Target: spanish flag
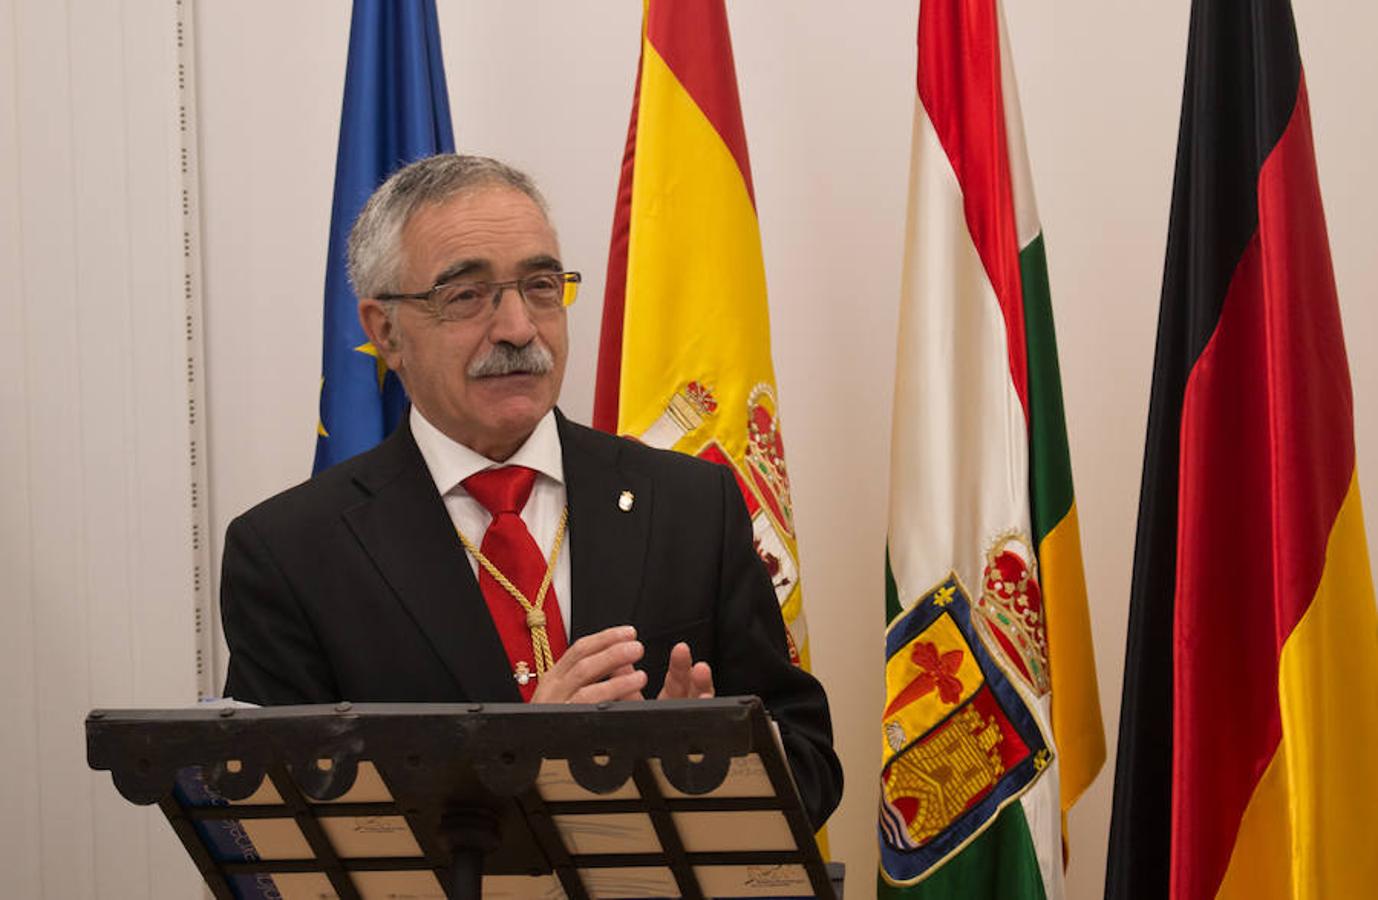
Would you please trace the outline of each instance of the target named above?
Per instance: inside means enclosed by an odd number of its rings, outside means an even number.
[[[893,415],[886,565],[886,705],[880,724],[880,897],[1053,898],[1063,895],[1063,816],[1104,764],[1104,745],[1042,230],[1035,203],[1011,54],[998,0],[923,0],[919,12],[918,63]]]
[[[723,0],[648,0],[645,6],[640,64],[614,221],[603,316],[594,411],[594,426],[731,466],[752,517],[757,550],[771,575],[796,663],[809,664],[793,513],[771,354],[765,277],[752,180]]]
[[[1373,896],[1378,889],[1378,847],[1371,831],[1378,800],[1378,624],[1356,478],[1351,387],[1315,163],[1307,90],[1288,0],[1196,0],[1193,9],[1140,504],[1106,897],[1331,898]]]

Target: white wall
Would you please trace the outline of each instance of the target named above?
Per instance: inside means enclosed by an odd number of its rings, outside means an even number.
[[[8,898],[187,897],[196,892],[195,872],[160,817],[123,802],[107,775],[87,769],[83,718],[92,707],[171,706],[194,702],[197,696],[196,580],[191,486],[199,471],[191,452],[195,364],[189,365],[188,275],[193,270],[183,237],[194,224],[194,190],[184,215],[176,2],[58,4],[51,0],[0,0],[0,424],[0,811],[0,894]]]
[[[23,723],[0,731],[0,865],[10,897],[57,897],[175,895],[189,881],[160,820],[116,801],[107,776],[85,772],[79,716],[94,704],[183,702],[195,695],[188,461],[182,305],[175,167],[174,50],[166,40],[174,2],[0,0],[0,347],[0,592],[0,721]],[[830,828],[835,854],[849,863],[851,896],[868,896],[874,866],[875,730],[881,699],[882,560],[891,385],[914,75],[915,1],[732,0],[729,4],[771,294],[772,324],[817,672],[828,686],[850,788]],[[1185,49],[1188,0],[1073,0],[1052,4],[1006,2],[1051,270],[1104,711],[1112,742],[1118,710],[1135,512]],[[316,424],[322,278],[349,12],[344,0],[205,0],[195,3],[213,540],[236,513],[309,473]],[[498,155],[532,171],[550,195],[568,259],[585,273],[563,405],[577,420],[589,417],[608,234],[636,63],[640,9],[638,0],[439,0],[456,133],[462,150]],[[1378,281],[1378,191],[1365,163],[1378,131],[1378,61],[1368,47],[1378,11],[1355,0],[1296,0],[1354,384],[1360,465],[1371,512],[1378,461],[1378,360],[1367,348],[1378,329],[1372,298]],[[1069,896],[1100,896],[1113,760],[1073,814]],[[94,810],[97,828],[66,830]]]

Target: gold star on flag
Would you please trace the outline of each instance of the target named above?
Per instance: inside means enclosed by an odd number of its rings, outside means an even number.
[[[319,437],[324,437],[328,438],[329,434],[325,428],[322,420],[318,418],[317,432]],[[323,395],[323,388],[325,379],[322,375],[320,382],[321,391]]]
[[[370,342],[366,342],[352,349],[358,352],[373,357],[375,361],[379,391],[381,392],[388,369],[386,362],[381,358],[375,346]]]

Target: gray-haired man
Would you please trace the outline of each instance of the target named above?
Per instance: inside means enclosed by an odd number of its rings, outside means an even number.
[[[567,312],[580,276],[567,270],[541,197],[527,177],[493,159],[442,155],[413,164],[392,176],[370,200],[351,234],[349,260],[363,326],[387,365],[400,376],[413,405],[406,421],[385,443],[259,505],[234,521],[227,532],[221,602],[231,655],[226,694],[264,704],[337,701],[574,701],[753,693],[762,697],[777,722],[806,807],[819,826],[841,798],[841,780],[824,693],[815,679],[790,664],[775,594],[752,546],[751,528],[736,483],[726,469],[571,424],[555,409],[568,353]]]

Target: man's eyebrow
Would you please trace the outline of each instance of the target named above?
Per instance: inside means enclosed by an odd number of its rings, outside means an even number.
[[[539,254],[520,261],[519,268],[522,272],[551,271],[562,271],[563,267],[561,261],[549,254]]]
[[[491,265],[487,260],[479,258],[472,258],[457,261],[448,266],[435,277],[434,284],[443,284],[465,276],[491,271]]]
[[[473,258],[460,260],[446,267],[434,280],[433,284],[442,284],[468,276],[480,275],[485,276],[491,275],[492,266],[488,259],[481,258]],[[562,262],[550,254],[538,254],[518,262],[518,271],[524,274],[545,271],[562,271]]]

